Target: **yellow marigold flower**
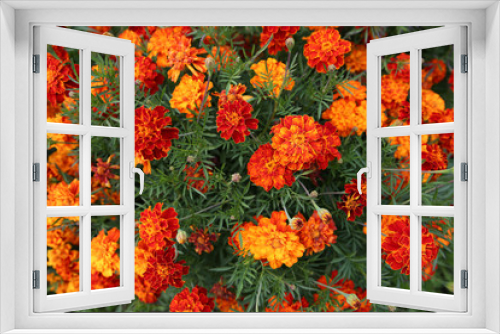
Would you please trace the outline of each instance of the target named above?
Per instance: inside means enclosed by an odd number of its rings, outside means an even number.
[[[349,136],[354,132],[359,136],[366,131],[367,124],[366,123],[366,100],[362,101],[358,106],[355,101],[344,99],[340,99],[333,102],[331,106],[322,114],[322,119],[330,120],[330,123],[336,127],[340,136],[345,137]]]
[[[445,103],[443,99],[440,95],[429,89],[422,89],[422,122],[427,123],[431,117],[434,113],[443,114],[445,113]]]
[[[179,112],[186,114],[186,118],[192,118],[196,116],[201,105],[207,83],[187,74],[182,77],[180,82],[174,90],[170,102],[170,106],[179,110]],[[204,107],[204,108],[211,107],[211,96],[207,93],[206,101]],[[209,90],[213,87],[213,83],[211,81],[207,89]],[[195,111],[195,114],[191,113]]]
[[[140,46],[142,42],[140,35],[133,31],[129,29],[127,29],[121,33],[118,37],[119,38],[125,39],[129,40],[136,45],[135,51],[135,55],[138,56],[142,56],[142,52],[140,48]]]
[[[271,218],[267,218],[261,217],[257,226],[249,226],[248,229],[241,231],[244,248],[252,254],[256,260],[268,261],[271,268],[275,269],[279,268],[284,264],[289,268],[298,261],[298,258],[302,257],[305,249],[304,245],[300,241],[299,237],[291,228],[287,223],[287,218],[284,211],[273,212]]]
[[[286,69],[286,65],[280,62],[273,58],[269,58],[266,60],[262,60],[258,63],[251,66],[251,69],[257,74],[249,81],[253,86],[265,89],[270,87],[274,96],[278,96],[281,88],[284,82],[284,78]],[[290,73],[288,73],[287,81],[282,89],[289,90],[293,89],[295,83],[291,77]]]
[[[117,250],[119,247],[119,243],[120,231],[115,227],[108,231],[107,236],[105,231],[101,230],[97,236],[92,239],[91,244],[91,267],[92,273],[100,273],[105,277],[110,277],[120,270],[120,259]]]
[[[345,59],[345,65],[347,69],[351,72],[356,73],[366,71],[367,66],[366,51],[366,45],[354,45],[351,50],[351,53]]]

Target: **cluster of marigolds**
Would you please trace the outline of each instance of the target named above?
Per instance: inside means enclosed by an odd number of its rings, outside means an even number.
[[[252,95],[245,95],[252,89],[266,91],[271,98],[294,89],[295,82],[286,65],[271,56],[293,48],[293,37],[300,27],[262,27],[260,46],[267,45],[268,58],[255,61],[250,68],[252,88],[242,84],[230,85],[227,91],[214,92],[209,74],[235,61],[237,54],[229,45],[216,46],[212,38],[205,36],[203,43],[214,46],[211,53],[194,45],[190,27],[129,27],[118,36],[136,43],[135,77],[137,88],[149,95],[156,94],[166,79],[161,72],[168,67],[167,78],[177,84],[168,103],[185,116],[188,123],[203,117],[205,108],[212,106],[213,97],[218,98],[216,121],[217,131],[223,139],[239,144],[245,142],[262,124],[253,116]],[[366,130],[366,87],[359,81],[353,80],[336,87],[331,106],[321,113],[322,123],[307,115],[287,115],[269,128],[273,138],[267,143],[262,143],[247,162],[247,171],[252,183],[267,192],[292,185],[302,171],[318,172],[327,168],[332,161],[342,162],[340,147],[342,138],[362,135]],[[216,307],[222,312],[245,311],[247,307],[222,280],[211,287],[194,286],[185,288],[183,277],[190,269],[183,260],[178,260],[177,244],[191,245],[198,255],[212,252],[219,235],[193,226],[190,231],[181,230],[176,209],[158,203],[140,213],[140,219],[137,225],[139,237],[135,251],[135,293],[143,303],[155,303],[163,292],[170,287],[183,288],[170,302],[170,312],[210,312]],[[310,193],[315,210],[308,219],[298,211],[291,217],[287,211],[273,211],[269,217],[261,216],[235,226],[227,242],[238,256],[250,257],[273,269],[293,266],[302,257],[321,252],[337,242],[337,226],[328,210],[318,207]],[[49,288],[56,293],[79,291],[79,246],[78,217],[47,219],[48,266],[54,270],[48,275]],[[355,45],[341,37],[336,27],[307,27],[311,32],[302,51],[308,65],[319,73],[327,73],[344,67],[354,75],[366,71],[366,48],[365,44]],[[71,154],[78,146],[78,136],[49,133],[47,180],[48,206],[79,205],[79,173],[76,154]],[[144,173],[151,174],[151,161],[166,158],[179,133],[165,107],[161,106],[150,108],[142,106],[135,109],[135,163],[143,165]],[[289,292],[280,303],[274,296],[265,311],[300,312],[326,298],[327,311],[340,311],[346,309],[365,312],[372,308],[363,289],[355,286],[352,280],[339,278],[336,270],[329,275],[316,278],[319,293],[314,294],[314,300],[295,300]],[[389,59],[388,74],[382,75],[382,126],[409,125],[409,55],[401,54]],[[75,71],[69,64],[68,52],[55,45],[47,60],[47,106],[48,122],[71,123],[69,117],[60,115],[62,106],[68,109],[77,102],[71,92],[75,85]],[[120,260],[118,254],[120,233],[117,228],[100,231],[92,240],[92,289],[119,286]],[[382,251],[384,261],[393,269],[409,276],[409,217],[383,216],[382,221]],[[447,66],[440,60],[434,59],[423,69],[422,118],[424,123],[453,122],[453,110],[446,109],[444,100],[430,88],[445,78]],[[92,204],[120,204],[120,196],[111,185],[112,180],[118,180],[116,158],[112,155],[92,161]],[[453,135],[424,136],[422,150],[423,170],[434,171],[448,169],[448,154],[453,154]],[[335,203],[350,223],[363,216],[366,205],[366,184],[359,195],[354,178],[345,188],[341,198]],[[422,266],[425,272],[424,279],[432,277],[439,248],[450,244],[451,233],[444,239],[434,235],[422,226]],[[183,172],[188,185],[203,193],[209,190],[198,163],[188,160]],[[390,138],[390,144],[397,146],[394,155],[403,165],[409,163],[409,141],[404,137]],[[106,82],[101,80],[91,93],[107,100]],[[110,27],[91,27],[97,32],[107,34]],[[401,182],[408,183],[409,173],[405,173]],[[72,177],[71,183],[64,176]]]

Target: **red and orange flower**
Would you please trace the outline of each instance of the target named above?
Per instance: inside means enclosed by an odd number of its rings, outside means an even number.
[[[337,235],[334,234],[337,228],[333,219],[328,219],[324,220],[319,216],[316,210],[304,225],[299,234],[301,243],[303,244],[306,249],[306,255],[309,255],[323,251],[326,246],[330,246],[337,242]]]
[[[273,37],[272,41],[268,44],[268,53],[271,55],[275,55],[281,50],[285,49],[285,41],[290,37],[292,37],[301,28],[297,26],[262,26],[263,30],[260,36],[260,42],[261,48],[265,46],[271,36]]]
[[[152,95],[159,91],[159,85],[163,84],[164,80],[164,76],[157,70],[157,66],[150,58],[146,57],[135,57],[135,77],[136,83],[139,83],[139,88]]]
[[[258,120],[252,117],[253,108],[248,102],[235,100],[237,101],[228,102],[221,107],[217,113],[216,123],[218,132],[221,132],[221,137],[226,140],[230,140],[232,138],[236,144],[244,142],[246,137],[250,135],[249,129],[254,130],[258,129]]]
[[[151,289],[161,291],[165,291],[170,286],[179,288],[183,286],[185,282],[183,281],[182,276],[187,275],[190,267],[184,266],[185,262],[184,260],[174,262],[176,257],[176,251],[174,247],[170,247],[165,250],[161,249],[152,251],[151,255],[148,259],[148,266],[144,274],[144,280],[150,284]]]
[[[153,209],[150,207],[141,213],[139,228],[139,234],[150,250],[159,250],[173,245],[179,228],[179,221],[175,209],[170,207],[164,210],[162,210],[163,203],[157,203]]]
[[[219,234],[217,233],[209,233],[207,228],[203,229],[196,228],[191,226],[192,231],[193,231],[187,241],[191,243],[195,246],[195,252],[200,255],[204,252],[207,253],[211,253],[214,249],[213,243],[216,242]]]
[[[207,291],[204,287],[195,286],[191,292],[186,288],[176,295],[172,300],[170,304],[170,312],[211,312],[214,308],[214,298],[209,298],[207,295]]]
[[[308,65],[320,73],[326,73],[330,65],[332,65],[337,69],[344,65],[344,55],[351,50],[351,42],[341,39],[340,33],[335,28],[328,28],[316,31],[306,38],[307,42],[304,47],[304,55],[308,61]]]

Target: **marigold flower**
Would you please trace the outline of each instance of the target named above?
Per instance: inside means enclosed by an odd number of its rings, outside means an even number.
[[[57,274],[65,281],[71,281],[74,277],[79,275],[79,250],[73,250],[71,245],[68,243],[63,243],[55,248],[49,249],[47,252],[47,266],[54,268]]]
[[[306,223],[306,220],[304,216],[300,213],[299,213],[294,217],[293,217],[289,223],[291,229],[298,232],[298,231],[302,230],[302,229]]]
[[[92,172],[94,173],[92,177],[103,187],[111,188],[110,179],[118,180],[120,175],[113,174],[111,170],[114,169],[120,169],[120,165],[112,165],[110,161],[114,158],[115,154],[111,154],[108,158],[106,162],[102,162],[102,158],[97,158],[96,164],[91,167]]]
[[[222,68],[226,68],[227,65],[233,64],[237,57],[237,53],[229,46],[224,45],[219,47],[215,46],[213,47],[210,53],[210,55],[214,60],[219,71]]]
[[[454,120],[454,109],[452,108],[448,108],[444,110],[436,110],[438,111],[432,113],[429,119],[429,123],[440,123],[453,122]]]
[[[427,144],[422,146],[422,171],[429,170],[441,170],[446,169],[448,164],[448,160],[446,155],[438,144]]]
[[[92,273],[100,273],[105,277],[110,277],[120,270],[120,259],[117,252],[119,245],[120,232],[118,228],[114,227],[106,233],[104,230],[99,231],[98,235],[91,240],[91,265]]]
[[[422,122],[427,124],[431,117],[434,113],[438,113],[443,114],[445,110],[445,103],[442,97],[438,94],[431,90],[427,89],[422,89]]]
[[[232,85],[230,85],[230,89],[226,94],[226,90],[223,90],[219,93],[212,94],[219,97],[218,105],[219,109],[223,106],[228,102],[239,101],[247,101],[253,97],[248,95],[243,95],[246,91],[247,87],[245,85],[241,84],[237,84],[236,86]]]
[[[153,290],[164,291],[170,286],[173,286],[179,288],[183,286],[185,282],[182,280],[182,276],[188,274],[189,270],[189,266],[184,266],[185,262],[184,260],[174,262],[176,252],[174,247],[169,247],[165,250],[161,249],[152,251],[148,261],[148,267],[144,274],[144,280],[148,282]]]
[[[158,250],[174,245],[179,227],[179,221],[177,217],[177,213],[174,208],[169,208],[162,210],[163,203],[157,203],[152,211],[151,207],[150,207],[142,212],[140,216],[139,232],[140,236],[151,250]]]
[[[257,74],[249,81],[254,87],[266,90],[272,91],[273,96],[277,97],[282,89],[287,90],[292,90],[295,83],[290,74],[291,73],[287,73],[287,79],[284,83],[286,69],[286,65],[273,58],[269,58],[266,60],[261,60],[258,64],[252,64],[250,68]]]
[[[334,270],[327,282],[326,276],[321,276],[318,280],[319,283],[330,286],[340,291],[341,293],[329,289],[329,297],[330,301],[326,303],[327,311],[330,312],[336,312],[343,311],[347,309],[351,309],[355,312],[370,312],[372,307],[371,304],[366,298],[366,291],[359,287],[356,288],[353,281],[348,279],[338,279],[338,270]],[[315,303],[319,303],[319,294],[314,294]],[[322,290],[326,290],[327,288],[318,284],[318,287]]]
[[[105,289],[108,288],[119,287],[120,285],[120,279],[118,275],[113,275],[109,277],[107,277],[102,274],[98,272],[96,272],[91,274],[91,290]]]
[[[234,293],[230,291],[227,287],[223,285],[222,281],[216,283],[212,288],[210,292],[215,295],[215,302],[217,306],[221,312],[244,312],[243,308],[238,302]]]
[[[445,78],[446,74],[446,64],[441,60],[437,59],[433,59],[425,63],[422,71],[422,88],[426,89],[430,89],[433,85],[439,83]]]
[[[205,194],[209,189],[209,181],[205,179],[205,175],[202,168],[199,167],[201,163],[197,162],[195,166],[192,167],[188,165],[186,165],[183,171],[187,174],[184,179],[188,181],[187,189],[190,189],[192,187]],[[209,167],[205,165],[206,170],[209,176],[213,176],[213,171]]]
[[[79,206],[79,193],[80,187],[78,179],[74,179],[69,185],[64,181],[57,183],[51,184],[47,189],[47,206]]]
[[[148,265],[148,260],[151,255],[151,251],[148,246],[146,242],[143,240],[139,240],[134,252],[135,256],[135,274],[140,276],[142,277],[147,269]]]
[[[300,301],[295,301],[291,293],[286,291],[284,300],[280,302],[277,296],[271,297],[268,302],[269,306],[266,310],[266,312],[304,312],[309,307],[309,303],[307,301],[304,296]]]
[[[162,106],[158,106],[152,109],[140,107],[135,110],[135,148],[136,164],[147,161],[158,160],[167,156],[172,144],[172,139],[179,139],[179,129],[170,126],[172,123],[172,119],[164,114],[169,110]]]
[[[262,26],[263,30],[260,36],[260,46],[263,48],[271,36],[274,37],[267,47],[269,55],[275,55],[281,50],[285,49],[285,43],[288,38],[292,36],[299,31],[300,27],[296,26]]]
[[[389,109],[394,105],[399,104],[407,100],[409,89],[409,83],[406,83],[403,79],[398,79],[392,75],[383,75],[381,81],[381,92],[382,110]]]
[[[242,240],[241,232],[248,229],[251,226],[255,226],[255,224],[251,222],[244,222],[244,223],[236,225],[235,225],[231,231],[231,234],[229,238],[228,236],[228,243],[234,250],[234,254],[245,257],[246,253],[245,254],[243,246],[240,242],[240,240]]]
[[[158,26],[131,26],[127,29],[134,32],[145,39],[145,40],[149,40],[151,35],[156,31],[157,27]],[[188,28],[190,27],[185,27]]]
[[[62,182],[63,178],[60,171],[71,176],[78,177],[79,173],[79,165],[76,161],[77,157],[74,153],[79,147],[77,136],[62,134],[47,134],[47,138],[53,143],[46,149],[48,150],[47,163],[47,179],[50,183],[52,177]],[[62,117],[60,123],[69,123]]]
[[[218,233],[209,233],[207,227],[203,230],[192,226],[190,227],[193,231],[187,241],[195,245],[195,251],[199,256],[203,252],[207,253],[211,253],[214,248],[213,242],[216,242],[219,235]]]
[[[346,194],[342,196],[342,201],[337,203],[337,208],[345,212],[347,216],[347,221],[354,221],[356,217],[359,217],[363,215],[363,209],[367,206],[366,197],[366,178],[363,174],[362,183],[362,194],[359,194],[357,187],[357,179],[352,179],[350,183],[346,184],[344,187]]]
[[[150,283],[144,279],[144,277],[135,274],[135,293],[139,300],[145,303],[149,304],[156,303],[157,300],[163,291],[159,290],[152,288]]]
[[[172,300],[170,304],[170,312],[211,312],[214,308],[214,298],[209,298],[207,295],[207,291],[204,287],[195,286],[191,292],[186,288],[176,295]]]
[[[182,27],[177,26],[175,27],[169,27],[157,29],[153,33],[147,46],[147,52],[149,53],[149,57],[156,57],[157,64],[161,67],[167,67],[168,59],[168,55],[172,47],[177,41],[182,36],[186,37],[191,31],[191,28],[186,26]]]
[[[390,74],[394,79],[402,81],[409,84],[410,80],[410,54],[402,53],[395,57],[391,57],[389,62],[387,64],[387,68],[390,72]]]
[[[167,58],[164,66],[160,65],[160,60],[157,60],[159,66],[172,68],[168,71],[168,77],[172,82],[177,82],[181,71],[188,68],[195,77],[202,73],[206,72],[205,62],[205,58],[199,56],[199,55],[207,52],[202,48],[198,49],[191,46],[191,38],[187,37],[184,35],[179,35],[174,37],[175,39],[170,46],[167,53]]]
[[[362,45],[356,45],[352,46],[350,54],[345,58],[345,65],[347,69],[351,72],[355,73],[359,73],[365,71],[367,67],[367,60],[366,45],[360,44]]]
[[[344,55],[351,50],[351,42],[341,39],[340,33],[335,28],[328,28],[313,32],[309,37],[305,38],[307,42],[304,47],[304,55],[308,61],[308,65],[320,73],[326,73],[327,69],[329,65],[334,65],[337,69],[344,65]]]
[[[74,292],[80,292],[79,285],[79,276],[77,273],[71,277],[70,281],[65,281],[62,277],[54,273],[47,273],[47,281],[50,285],[48,287],[48,291],[54,292],[57,294],[67,293]]]
[[[296,179],[293,175],[293,171],[288,168],[283,166],[274,160],[275,151],[269,143],[262,145],[254,152],[247,165],[248,174],[251,180],[255,185],[263,187],[268,193],[273,187],[278,190],[282,188],[286,185],[291,186]]]
[[[159,85],[163,84],[164,80],[164,76],[157,70],[157,66],[150,58],[146,57],[135,57],[135,81],[139,83],[139,88],[152,95],[154,95],[159,89]]]
[[[136,46],[135,49],[135,56],[139,57],[143,54],[140,48],[142,41],[141,37],[136,32],[131,29],[125,29],[118,37],[118,38],[130,40]],[[137,63],[137,58],[136,61]]]
[[[336,158],[341,164],[342,158],[340,153],[337,148],[341,145],[341,141],[338,134],[336,127],[330,123],[325,123],[321,128],[322,131],[321,136],[319,139],[319,150],[317,153],[315,163],[318,168],[323,170],[327,168],[330,161],[332,161]]]
[[[231,137],[236,144],[246,141],[245,140],[246,136],[250,135],[249,129],[256,130],[258,127],[258,120],[254,118],[253,119],[251,114],[253,110],[252,106],[248,102],[242,101],[235,101],[231,102],[228,102],[219,109],[216,120],[217,127],[217,131],[221,133],[221,137],[228,141]]]
[[[325,220],[327,221],[323,221],[316,210],[301,230],[299,234],[301,243],[303,244],[306,249],[306,255],[309,255],[323,251],[326,246],[330,246],[337,242],[337,237],[334,233],[337,229],[333,219]]]
[[[47,100],[52,106],[56,106],[64,101],[64,100],[69,94],[70,89],[78,88],[78,85],[75,74],[70,64],[65,62],[69,62],[68,54],[63,48],[55,48],[54,50],[59,57],[59,59],[55,58],[51,53],[47,53]],[[79,65],[75,63],[75,69],[78,74],[79,71]]]
[[[276,269],[280,267],[284,264],[289,268],[298,261],[298,258],[302,257],[305,249],[304,245],[300,241],[298,236],[287,223],[287,218],[284,211],[279,212],[273,212],[271,218],[260,217],[259,222],[257,226],[249,226],[248,230],[241,231],[243,243],[243,248],[251,253],[256,260],[264,260],[268,261],[271,268]]]
[[[172,98],[170,100],[170,106],[179,110],[179,112],[186,114],[186,118],[192,118],[197,115],[201,106],[204,96],[207,83],[203,79],[203,78],[191,76],[185,74],[181,79],[180,83],[176,86],[172,94]],[[207,91],[207,95],[204,108],[211,106],[211,97]],[[208,91],[213,87],[213,83],[209,82]]]
[[[99,34],[103,34],[109,32],[111,30],[111,26],[90,26],[88,27],[95,31],[95,33]]]
[[[355,101],[344,99],[341,99],[334,101],[328,109],[322,113],[322,119],[326,119],[337,128],[339,135],[343,137],[347,137],[354,133],[355,133],[359,136],[366,131],[366,101],[358,106]]]

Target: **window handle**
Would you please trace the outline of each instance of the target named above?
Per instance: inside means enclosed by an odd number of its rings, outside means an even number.
[[[133,174],[135,173],[139,174],[140,180],[140,189],[139,194],[142,194],[144,189],[144,172],[139,168],[134,167],[134,162],[130,162],[129,166],[130,172],[130,178],[134,179],[135,175]]]
[[[357,173],[357,187],[359,194],[362,194],[361,185],[362,179],[362,175],[363,173],[367,173],[367,178],[371,178],[371,162],[368,162],[367,164],[368,166],[364,168],[361,168]]]

